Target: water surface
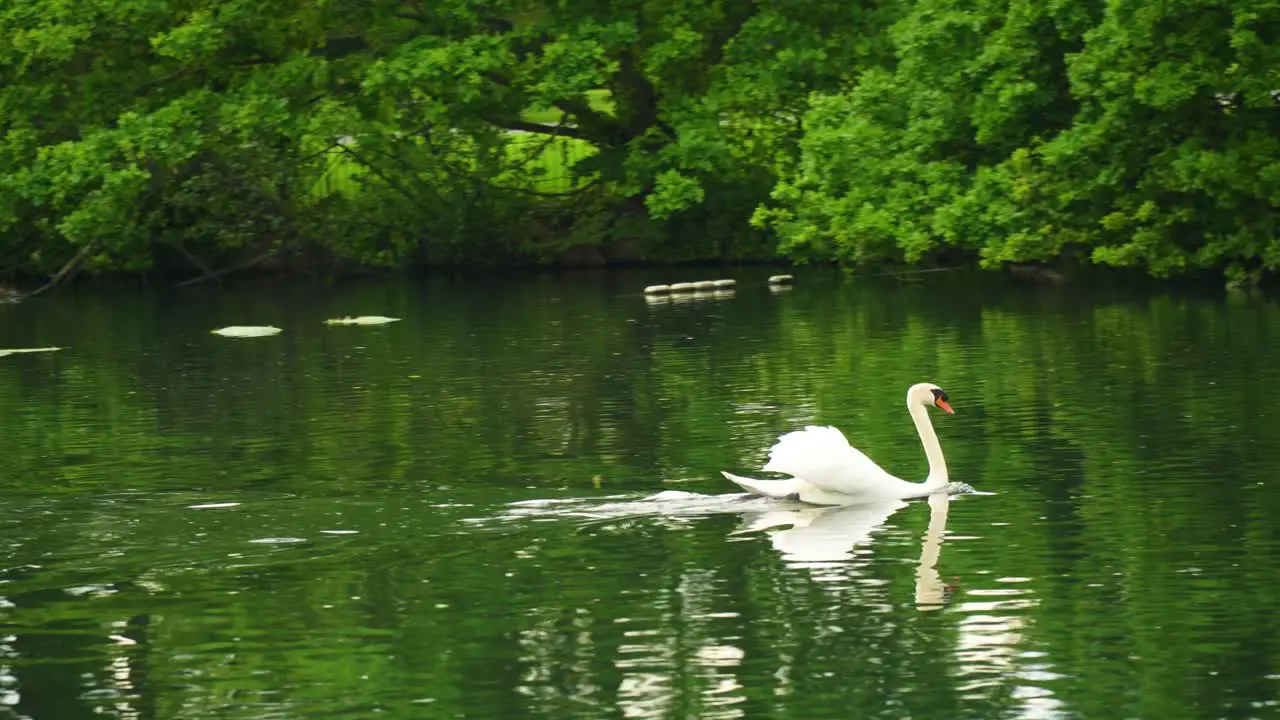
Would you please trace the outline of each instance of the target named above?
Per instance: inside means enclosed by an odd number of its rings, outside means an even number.
[[[731,298],[647,302],[637,290],[650,282],[703,279],[686,271],[434,278],[339,285],[280,284],[191,291],[82,289],[0,310],[0,347],[66,346],[60,353],[0,357],[0,493],[0,718],[737,718],[1273,718],[1280,693],[1279,477],[1280,311],[1274,303],[1159,292],[1016,287],[984,275],[843,280],[822,270],[798,271],[794,290],[770,293],[759,270],[730,272],[741,284]],[[755,471],[778,434],[811,423],[834,424],[890,471],[918,481],[926,465],[902,402],[907,385],[927,379],[947,388],[958,414],[935,419],[953,477],[994,494],[830,511],[703,496],[733,492],[717,470]],[[208,331],[230,324],[272,324],[286,329],[276,337],[228,340]],[[385,327],[326,327],[322,319],[361,313],[403,318]]]

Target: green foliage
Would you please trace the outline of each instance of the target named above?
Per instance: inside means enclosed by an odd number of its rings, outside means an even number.
[[[863,75],[851,91],[818,98],[807,113],[801,161],[775,188],[771,205],[756,213],[756,223],[778,229],[785,249],[798,257],[836,258],[852,263],[880,260],[916,262],[933,254],[958,252],[979,258],[984,265],[1075,257],[1112,265],[1144,267],[1156,276],[1222,267],[1280,269],[1280,229],[1273,209],[1280,194],[1280,47],[1272,40],[1280,26],[1280,9],[1272,3],[1234,3],[1194,0],[1162,5],[1123,2],[1065,7],[1010,0],[969,9],[944,0],[921,0],[891,31],[896,62]]]
[[[1280,226],[1273,211],[1280,196],[1280,10],[1266,1],[1184,0],[1157,6],[1120,0],[1069,5],[997,0],[977,5],[938,0],[850,4],[833,0],[626,0],[620,3],[456,0],[414,6],[396,2],[89,0],[74,4],[13,0],[0,14],[0,269],[41,274],[78,264],[96,270],[166,268],[194,274],[242,263],[388,265],[553,259],[574,247],[669,259],[774,256],[857,263],[973,260],[985,265],[1066,259],[1142,267],[1158,275],[1222,268],[1251,277],[1280,265]]]
[[[700,217],[717,227],[739,228],[771,182],[760,171],[789,163],[808,92],[836,86],[874,50],[869,33],[882,11],[827,0],[763,4],[747,1],[637,0],[615,3],[455,0],[412,7],[396,2],[192,2],[87,0],[74,6],[15,0],[0,13],[0,108],[0,256],[8,269],[49,274],[73,259],[95,269],[142,269],[159,262],[193,272],[259,257],[279,262],[339,261],[394,265],[523,257],[548,259],[570,239],[587,245],[654,237]],[[635,223],[635,208],[648,208],[644,222]],[[707,188],[723,193],[709,203]]]

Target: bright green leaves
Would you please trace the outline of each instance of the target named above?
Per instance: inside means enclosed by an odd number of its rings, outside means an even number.
[[[203,93],[195,93],[147,115],[129,112],[120,115],[115,127],[93,130],[80,139],[41,147],[34,159],[5,179],[3,189],[44,216],[41,224],[49,235],[38,254],[33,252],[43,270],[55,269],[79,248],[95,246],[111,253],[128,264],[146,257],[150,238],[142,218],[146,208],[143,199],[160,169],[177,166],[191,158],[201,146],[202,136],[190,121],[209,98]]]
[[[161,0],[135,1],[29,4],[0,11],[0,23],[23,45],[0,50],[0,74],[14,63],[38,63],[40,71],[6,75],[10,81],[0,85],[0,104],[10,125],[0,144],[1,226],[11,230],[6,265],[30,272],[51,272],[73,257],[85,258],[88,267],[139,269],[151,265],[158,244],[192,242],[183,252],[215,253],[257,241],[279,229],[291,211],[275,187],[291,185],[300,168],[290,147],[301,139],[296,114],[330,79],[324,59],[307,54],[309,42],[269,63],[268,52],[286,46],[277,39],[258,43],[275,27],[297,27],[310,11],[306,7],[272,6],[244,1],[175,6]]]
[[[872,71],[865,74],[857,90],[848,97],[832,96],[816,97],[805,119],[806,132],[801,142],[801,160],[773,197],[786,210],[773,215],[776,230],[784,237],[784,250],[798,257],[830,257],[852,264],[882,261],[920,261],[937,246],[939,237],[932,215],[936,207],[947,204],[963,189],[964,165],[941,157],[933,148],[958,134],[953,107],[948,106],[942,93],[921,88],[915,93],[890,72]],[[759,213],[756,222],[768,220],[769,214]]]
[[[599,22],[592,19],[584,19],[565,28],[552,39],[541,46],[540,52],[527,56],[519,72],[518,81],[528,87],[528,99],[535,104],[554,106],[556,101],[564,99],[582,100],[589,91],[605,87],[619,69],[618,54],[639,40],[639,30],[633,22]]]
[[[874,34],[899,13],[898,8],[831,0],[622,0],[613,4],[578,0],[305,1],[174,0],[14,0],[0,10],[0,224],[7,232],[0,253],[19,256],[21,269],[47,273],[92,244],[94,260],[134,267],[156,260],[190,271],[274,253],[321,253],[362,263],[446,262],[517,255],[545,260],[572,244],[641,243],[689,229],[695,238],[733,234],[767,193],[776,170],[795,166],[800,120],[812,91],[840,88],[885,47]],[[662,250],[680,258],[735,251],[736,240],[697,240],[687,248]],[[754,252],[763,247],[759,233],[741,233]]]
[[[514,62],[502,38],[480,34],[452,41],[426,36],[404,43],[387,60],[374,63],[365,81],[365,90],[373,92],[386,91],[402,95],[415,87],[431,98],[449,105],[458,105],[460,111],[476,103],[486,104],[507,92],[494,84],[490,76],[504,72]]]
[[[196,11],[182,24],[166,32],[159,33],[150,38],[150,43],[157,55],[170,58],[184,64],[192,64],[212,58],[224,42],[223,28],[217,24],[209,11],[201,9]]]
[[[1103,7],[1008,0],[960,7],[948,0],[918,0],[892,31],[896,62],[865,74],[845,96],[819,99],[806,114],[801,160],[775,189],[772,206],[755,216],[784,236],[784,249],[798,257],[828,257],[854,263],[887,259],[913,261],[937,252],[975,254],[984,265],[1074,257],[1168,275],[1205,268],[1278,268],[1276,202],[1280,195],[1280,85],[1279,6],[1265,1],[1176,0],[1161,4],[1112,0]]]
[[[92,25],[88,23],[77,23],[61,22],[41,25],[33,28],[16,30],[12,35],[9,42],[13,52],[9,62],[14,64],[20,72],[30,72],[37,63],[62,63],[73,57],[79,50],[80,45],[92,35]]]
[[[1280,88],[1276,66],[1257,64],[1269,51],[1254,41],[1253,27],[1280,27],[1280,6],[1266,3],[1225,3],[1208,0],[1184,0],[1163,6],[1115,1],[1099,24],[1085,34],[1086,47],[1069,65],[1073,92],[1085,105],[1084,117],[1050,144],[1062,162],[1072,165],[1073,175],[1064,179],[1093,202],[1072,220],[1100,226],[1101,245],[1092,251],[1093,260],[1110,264],[1144,266],[1157,275],[1243,263],[1273,267],[1264,250],[1278,229],[1269,206],[1278,189],[1265,169],[1280,159],[1278,105],[1259,88]]]
[[[657,177],[654,191],[645,198],[645,202],[651,214],[657,218],[665,218],[678,211],[683,210],[701,203],[704,196],[702,187],[696,179],[681,174],[674,170],[666,170]]]
[[[449,262],[516,256],[545,260],[573,246],[628,240],[682,259],[761,248],[763,233],[742,232],[745,219],[775,234],[790,256],[848,263],[974,261],[987,265],[1068,257],[1147,269],[1157,275],[1230,266],[1247,275],[1280,262],[1275,208],[1280,202],[1280,13],[1273,0],[1102,0],[1071,2],[920,0],[851,4],[842,0],[454,0],[407,4],[393,0],[56,1],[11,0],[0,11],[0,251],[25,270],[45,272],[92,246],[92,262],[138,268],[158,258],[192,270],[221,259],[316,253],[362,263]]]

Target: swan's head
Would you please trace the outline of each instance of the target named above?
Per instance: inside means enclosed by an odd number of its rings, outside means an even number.
[[[947,393],[938,386],[931,383],[920,383],[910,387],[907,394],[907,403],[909,408],[914,405],[931,406],[937,407],[949,414],[955,414],[950,405]]]

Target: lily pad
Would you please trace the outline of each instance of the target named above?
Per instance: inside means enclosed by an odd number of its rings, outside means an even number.
[[[49,352],[61,350],[61,347],[43,347],[41,348],[29,348],[7,349],[0,349],[0,357],[2,357],[14,354],[28,353]]]
[[[240,338],[272,336],[281,333],[283,329],[272,326],[230,326],[213,330],[212,334],[228,337],[236,337]]]
[[[330,325],[380,325],[398,321],[401,319],[382,316],[360,316],[358,317],[346,317],[329,319],[324,322]]]

